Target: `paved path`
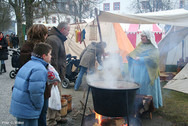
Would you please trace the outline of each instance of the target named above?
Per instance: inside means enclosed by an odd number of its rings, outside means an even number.
[[[14,68],[12,68],[10,60],[10,58],[9,56],[9,60],[7,60],[5,61],[7,72],[0,75],[0,126],[7,126],[11,125],[11,126],[15,124],[16,122],[15,118],[10,114],[9,113],[10,102],[12,93],[11,89],[14,83],[14,79],[11,79],[9,76],[9,72],[12,70],[14,70]]]

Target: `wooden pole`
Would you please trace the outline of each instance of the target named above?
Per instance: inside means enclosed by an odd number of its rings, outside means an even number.
[[[98,29],[100,38],[100,42],[102,42],[102,38],[100,26],[98,18],[98,13],[97,8],[95,8],[95,12],[96,16]]]

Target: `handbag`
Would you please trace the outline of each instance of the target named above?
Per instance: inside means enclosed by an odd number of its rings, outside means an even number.
[[[51,97],[49,99],[48,104],[49,108],[56,110],[61,110],[61,102],[60,93],[58,87],[53,85],[51,91]]]

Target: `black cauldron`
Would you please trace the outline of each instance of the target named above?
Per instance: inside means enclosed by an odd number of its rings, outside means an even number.
[[[103,81],[94,81],[87,84],[90,86],[92,93],[94,108],[95,112],[96,112],[99,114],[110,117],[121,117],[128,116],[128,114],[132,112],[133,107],[134,99],[135,101],[136,90],[139,89],[139,85],[135,83],[132,82],[120,81],[113,82],[113,86],[110,85]]]

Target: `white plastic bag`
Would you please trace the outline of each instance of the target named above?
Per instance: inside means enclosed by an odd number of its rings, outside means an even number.
[[[51,91],[51,97],[49,99],[48,104],[49,108],[56,110],[61,110],[61,102],[60,93],[58,87],[53,85]]]
[[[57,81],[57,82],[61,82],[61,80],[58,73],[55,69],[50,63],[48,66],[48,84],[51,84]]]

